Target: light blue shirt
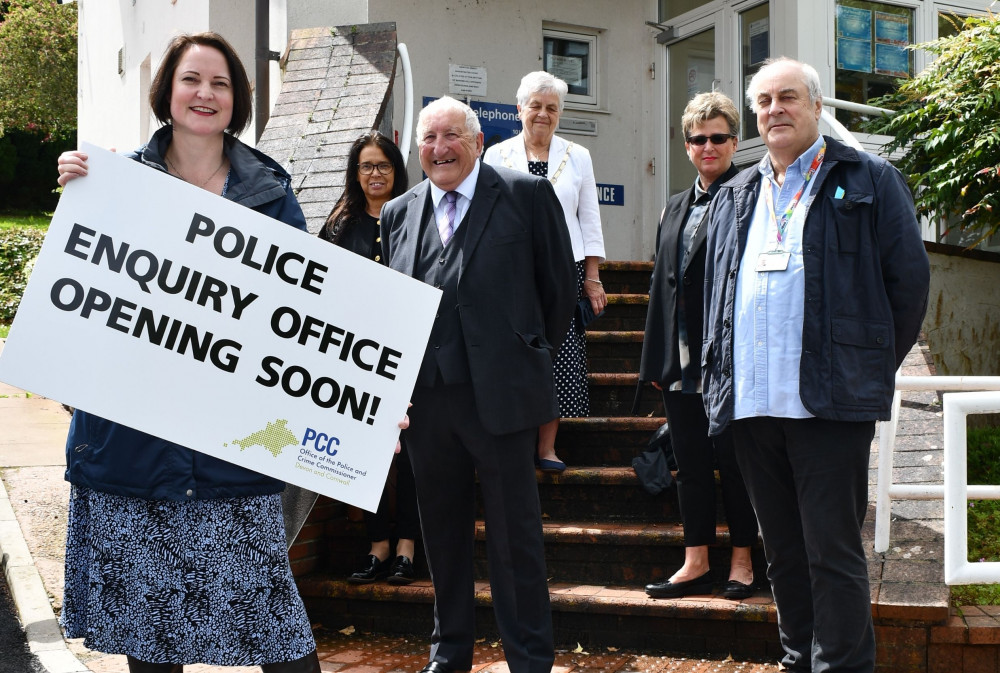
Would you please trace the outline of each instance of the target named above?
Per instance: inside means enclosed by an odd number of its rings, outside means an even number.
[[[470,173],[455,190],[459,195],[456,200],[456,210],[453,231],[457,231],[469,208],[474,195],[480,169],[480,163],[477,158],[473,169]],[[447,221],[446,206],[444,199],[446,192],[431,182],[430,184],[432,201],[434,208],[435,219],[439,226]]]
[[[734,315],[734,365],[735,419],[762,416],[785,418],[808,418],[813,416],[803,405],[799,393],[799,377],[804,309],[804,270],[802,250],[802,232],[816,176],[810,180],[788,224],[781,244],[777,244],[777,226],[769,211],[763,190],[771,188],[776,218],[780,218],[803,183],[805,175],[823,143],[821,135],[812,146],[786,169],[783,185],[779,187],[773,179],[773,169],[767,155],[758,166],[762,182],[750,227],[737,281]],[[757,272],[759,255],[777,248],[791,253],[785,271]]]

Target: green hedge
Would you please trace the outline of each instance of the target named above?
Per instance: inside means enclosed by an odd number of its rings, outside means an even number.
[[[8,324],[12,322],[31,271],[31,267],[39,251],[46,232],[40,228],[12,228],[10,229],[0,229],[0,324]]]

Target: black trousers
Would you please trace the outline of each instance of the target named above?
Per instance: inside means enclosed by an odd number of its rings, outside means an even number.
[[[716,543],[716,498],[715,465],[719,470],[723,504],[733,546],[748,547],[756,543],[758,535],[757,520],[735,458],[730,431],[714,438],[708,437],[708,422],[700,394],[692,394],[675,391],[663,391],[663,397],[674,454],[678,468],[676,477],[684,534],[684,542],[687,547],[711,545]]]
[[[736,455],[759,520],[768,566],[768,574],[777,607],[779,634],[785,654],[782,663],[788,670],[800,671],[872,672],[875,664],[875,644],[871,611],[868,569],[861,531],[867,508],[868,463],[875,422],[838,422],[819,419],[789,419],[758,417],[733,421],[732,426]]]
[[[537,428],[500,436],[492,435],[482,426],[471,385],[416,387],[406,436],[416,484],[424,546],[435,594],[435,624],[431,640],[430,660],[439,662],[458,672],[471,669],[475,636],[474,542],[476,513],[475,485],[478,480],[484,502],[489,574],[493,607],[508,667],[514,673],[550,673],[555,658],[537,481],[534,463]]]
[[[401,452],[394,457],[396,472],[395,487],[387,480],[376,512],[364,512],[366,531],[371,542],[376,542],[391,539],[416,539],[420,537],[420,526],[414,477],[405,437],[401,436]],[[395,492],[395,513],[392,506],[393,491]]]

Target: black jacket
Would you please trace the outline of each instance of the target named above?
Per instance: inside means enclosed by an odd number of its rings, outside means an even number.
[[[700,380],[703,316],[703,301],[707,215],[698,230],[689,253],[685,257],[683,268],[678,268],[678,243],[683,230],[687,213],[695,197],[694,184],[687,189],[670,198],[662,214],[657,233],[654,271],[651,279],[649,301],[640,368],[640,381],[657,383],[665,387],[682,378],[678,344],[678,296],[683,295],[685,317],[689,346],[690,361],[684,373],[693,380]],[[714,181],[708,191],[713,198],[723,183],[736,175],[739,171],[732,164],[727,172]]]
[[[807,202],[802,245],[804,264],[804,310],[798,392],[806,409],[818,418],[837,421],[889,420],[896,371],[916,340],[926,311],[929,285],[929,264],[915,213],[912,196],[901,173],[882,158],[855,150],[827,136],[827,152]],[[704,403],[710,420],[710,434],[720,434],[731,421],[734,409],[733,360],[733,322],[739,273],[754,273],[752,268],[741,270],[741,263],[762,180],[754,165],[723,185],[710,207],[705,282],[706,316],[702,366]]]

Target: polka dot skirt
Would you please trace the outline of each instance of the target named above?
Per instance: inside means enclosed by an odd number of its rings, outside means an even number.
[[[575,312],[570,327],[554,362],[554,376],[561,418],[589,416],[589,393],[587,383],[587,363],[585,330],[579,324]],[[543,177],[547,176],[548,162],[528,161],[529,174]],[[576,263],[577,275],[578,299],[584,298],[584,260]]]

